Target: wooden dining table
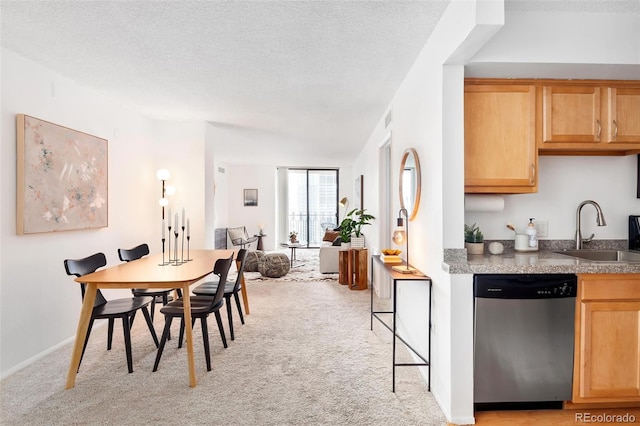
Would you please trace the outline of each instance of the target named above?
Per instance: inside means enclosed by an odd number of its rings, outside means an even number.
[[[213,272],[215,261],[235,255],[234,250],[192,250],[190,253],[193,260],[177,265],[161,265],[164,259],[161,254],[153,255],[107,268],[76,278],[75,281],[86,284],[86,290],[83,302],[66,383],[66,390],[74,387],[84,344],[96,296],[97,289],[148,288],[170,288],[181,289],[184,301],[185,318],[191,318],[190,297],[190,286]],[[190,387],[195,387],[197,383],[195,371],[192,328],[191,321],[185,321],[185,330],[189,378]]]

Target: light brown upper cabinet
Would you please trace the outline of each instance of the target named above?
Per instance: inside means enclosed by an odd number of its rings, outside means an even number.
[[[537,191],[536,102],[536,86],[531,84],[487,84],[480,80],[466,80],[464,97],[465,167],[465,193],[532,193]]]
[[[588,81],[542,81],[539,90],[542,98],[541,135],[538,146],[540,154],[595,155],[624,155],[640,152],[640,82]]]
[[[607,114],[609,119],[608,130],[606,134],[607,140],[616,143],[635,144],[636,148],[640,147],[640,85],[637,87],[607,87]]]

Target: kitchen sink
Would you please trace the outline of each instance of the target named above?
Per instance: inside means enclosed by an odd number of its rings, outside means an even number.
[[[564,255],[596,262],[626,262],[624,263],[640,262],[640,251],[618,250],[603,250],[581,249],[568,249],[560,251],[554,251],[554,253]]]

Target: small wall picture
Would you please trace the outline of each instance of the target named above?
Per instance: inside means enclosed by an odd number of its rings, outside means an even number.
[[[244,189],[244,206],[258,206],[258,190],[256,189]]]

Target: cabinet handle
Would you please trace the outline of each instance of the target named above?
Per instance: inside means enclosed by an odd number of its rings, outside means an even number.
[[[602,129],[601,123],[599,119],[596,120],[596,121],[598,128],[596,136],[596,140],[600,140]]]
[[[535,182],[535,180],[536,172],[534,163],[531,163],[531,179],[530,183],[533,185]]]
[[[613,140],[616,140],[617,138],[618,132],[618,128],[617,121],[615,120],[613,120],[614,131]]]

